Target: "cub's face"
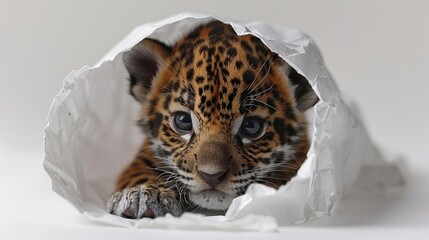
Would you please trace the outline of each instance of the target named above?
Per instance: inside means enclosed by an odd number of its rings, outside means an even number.
[[[305,159],[309,144],[303,112],[316,103],[318,99],[305,79],[299,75],[275,54],[271,53],[267,47],[257,38],[249,35],[237,36],[229,26],[219,22],[213,22],[196,29],[173,46],[168,46],[155,40],[145,39],[124,55],[124,62],[130,74],[131,93],[142,105],[139,124],[148,137],[154,155],[163,161],[174,174],[175,181],[179,186],[179,191],[185,191],[189,199],[194,205],[205,209],[224,210],[228,208],[233,198],[244,193],[249,184],[257,182],[275,187],[287,182],[296,172]]]

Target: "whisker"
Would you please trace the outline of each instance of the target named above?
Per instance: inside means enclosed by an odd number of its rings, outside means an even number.
[[[257,99],[252,99],[252,101],[255,101],[260,103],[268,107],[274,109],[272,110],[276,110],[276,108],[269,104],[264,102]]]
[[[262,80],[258,82],[258,84],[254,86],[250,92],[252,93],[266,78],[267,80],[267,76],[269,75],[271,68],[271,64],[267,66],[269,67],[266,74],[262,79]]]
[[[176,58],[175,58],[173,53],[171,51],[170,55],[173,60],[174,60],[177,65],[179,69],[180,72],[182,70],[181,66],[178,62]]]
[[[253,181],[255,183],[261,183],[259,182],[266,183],[268,185],[270,185],[275,188],[278,188],[276,187],[278,186],[273,183],[269,181],[261,179],[258,179]]]
[[[246,90],[251,88],[253,84],[256,80],[263,68],[269,58],[269,54],[266,59],[264,61],[262,65],[259,69],[253,80],[250,85],[246,88]],[[252,91],[253,90],[249,91],[252,92]]]
[[[250,112],[252,115],[255,115],[251,109],[250,111],[250,108],[245,107],[246,111]]]
[[[271,89],[274,85],[275,84],[271,84],[268,88],[258,93],[251,95],[247,96],[246,99],[251,99],[256,97],[270,90],[271,90]]]
[[[268,104],[257,99],[252,99],[252,100],[252,103],[247,103],[244,105],[242,106],[245,107],[249,106],[260,107],[273,108],[271,109],[276,110],[276,108]],[[259,103],[263,105],[261,105],[255,104],[254,103]],[[253,102],[253,101],[257,101],[255,102]]]
[[[284,180],[288,181],[290,179],[288,178],[282,178],[269,176],[265,176],[265,177],[262,178],[264,179],[268,179],[279,180],[283,180],[284,182]]]
[[[168,90],[168,93],[173,93],[173,90],[163,85],[161,85],[164,89]]]
[[[159,59],[161,59],[170,69],[176,73],[179,78],[181,78],[180,74],[169,64],[167,62],[159,53],[160,52],[156,51],[154,52],[158,55]],[[143,45],[144,49],[145,47],[147,51],[151,52],[151,50],[150,50],[146,47]]]

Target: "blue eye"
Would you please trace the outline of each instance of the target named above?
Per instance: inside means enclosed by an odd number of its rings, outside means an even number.
[[[257,117],[251,116],[252,117],[247,117],[243,120],[240,131],[242,136],[246,138],[254,140],[260,137],[263,131],[264,127],[264,120],[261,119]]]
[[[174,120],[173,118],[174,126],[181,132],[185,132],[183,133],[191,132],[192,130],[192,120],[190,114],[185,112],[178,112],[174,114]]]

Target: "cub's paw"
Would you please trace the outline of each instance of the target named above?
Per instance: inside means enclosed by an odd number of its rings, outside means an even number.
[[[177,194],[174,190],[152,185],[141,185],[114,193],[110,198],[107,204],[107,209],[109,213],[127,218],[138,219],[145,217],[149,217],[152,218],[162,216],[168,213],[172,214],[174,216],[180,216],[182,213],[182,207]]]

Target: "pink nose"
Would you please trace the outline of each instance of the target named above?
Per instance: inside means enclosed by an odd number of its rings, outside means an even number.
[[[228,170],[223,171],[213,174],[209,174],[198,170],[198,172],[202,177],[204,181],[208,184],[214,189],[223,179],[228,171]]]

